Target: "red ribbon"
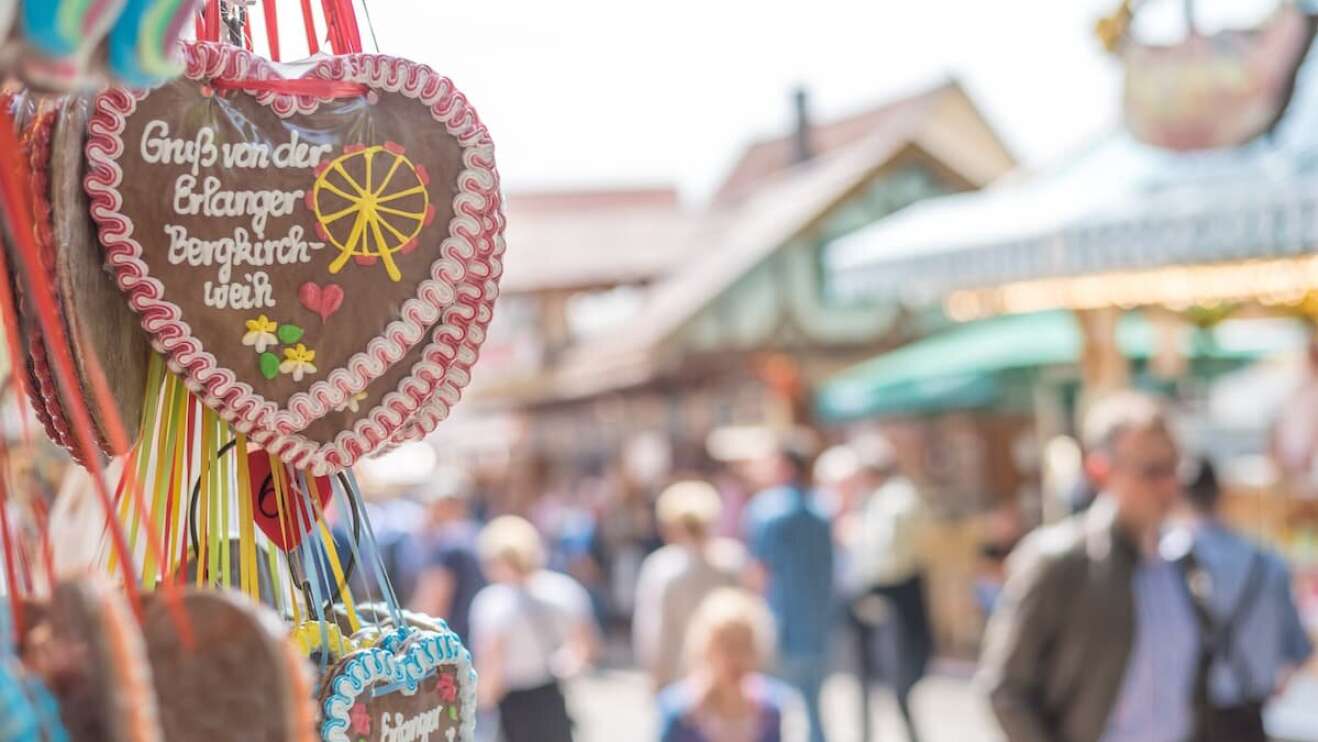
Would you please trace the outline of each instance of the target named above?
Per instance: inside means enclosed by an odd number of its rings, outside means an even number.
[[[321,0],[323,13],[328,29],[328,35],[331,49],[336,56],[348,53],[334,0]]]
[[[253,41],[250,16],[250,12],[243,12],[242,17],[243,26],[242,31],[243,47],[249,51],[253,51]]]
[[[204,27],[205,35],[204,40],[214,42],[220,41],[220,29],[221,25],[219,9],[219,0],[207,0],[204,17]]]
[[[43,333],[51,338],[52,366],[58,383],[66,389],[78,388],[68,337],[55,300],[55,292],[43,267],[33,229],[31,205],[25,190],[27,164],[23,157],[12,115],[5,107],[0,106],[0,207],[7,219],[19,267],[31,285],[34,308]],[[125,594],[139,621],[142,617],[140,597],[133,569],[133,555],[128,546],[122,525],[117,521],[115,507],[101,471],[92,464],[92,483],[106,517],[113,547],[123,572]],[[68,408],[78,450],[86,462],[96,462],[95,435],[90,411],[86,405],[73,404]],[[193,647],[193,634],[178,591],[171,581],[165,584],[165,597],[184,646]],[[112,401],[108,397],[95,400],[108,415],[114,439],[123,439],[122,424]],[[157,533],[150,526],[146,530],[147,551],[153,559],[161,559],[163,550]],[[139,492],[135,492],[139,514],[145,517],[146,509]],[[11,275],[4,259],[0,256],[0,275]]]
[[[281,61],[280,47],[279,43],[277,14],[274,2],[274,0],[263,0],[263,5],[265,24],[270,56],[273,61],[277,62]]]
[[[359,27],[356,19],[354,7],[351,0],[336,0],[337,4],[336,16],[342,25],[344,40],[349,52],[354,53],[361,53],[363,50]]]
[[[305,31],[307,39],[309,54],[312,55],[319,53],[319,45],[312,8],[310,0],[301,0],[301,5]]]
[[[252,92],[272,92],[289,95],[323,98],[350,98],[365,95],[370,89],[363,84],[316,78],[283,79],[279,78],[259,79],[254,78],[238,79],[229,79],[217,78],[210,81],[213,88],[224,90],[236,89]]]

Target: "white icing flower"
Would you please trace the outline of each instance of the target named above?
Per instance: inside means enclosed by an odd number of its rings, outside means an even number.
[[[265,314],[260,314],[257,319],[245,321],[247,330],[242,341],[244,345],[254,347],[257,353],[263,353],[270,347],[279,343],[275,333],[278,327],[277,323],[268,319]]]
[[[364,392],[360,392],[349,397],[339,408],[339,410],[347,409],[354,413],[359,412],[360,402],[366,398],[367,394]]]
[[[300,382],[305,374],[313,374],[318,371],[314,363],[316,352],[307,348],[304,344],[299,343],[293,348],[286,348],[284,352],[285,360],[281,362],[279,369],[281,373],[291,374],[295,382]]]

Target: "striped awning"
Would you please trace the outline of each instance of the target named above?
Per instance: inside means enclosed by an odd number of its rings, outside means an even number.
[[[1300,255],[1318,251],[1318,176],[1281,182],[1244,183],[1148,195],[1122,213],[1093,216],[1033,234],[986,242],[947,245],[940,249],[915,250],[881,249],[882,231],[871,236],[877,257],[835,270],[830,277],[832,293],[841,298],[892,301],[916,307],[936,303],[953,291],[1036,279],[1139,270],[1174,265],[1195,265]],[[955,220],[955,213],[939,216]]]
[[[921,306],[940,302],[951,293],[1040,280],[1295,256],[1318,251],[1318,45],[1299,69],[1294,95],[1284,115],[1271,132],[1237,148],[1184,152],[1151,147],[1118,128],[1062,163],[971,194],[926,200],[829,246],[825,255],[827,290],[836,299]]]

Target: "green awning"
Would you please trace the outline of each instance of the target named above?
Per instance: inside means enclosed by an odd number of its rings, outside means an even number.
[[[970,409],[992,405],[1002,397],[1003,379],[1010,372],[1079,363],[1083,337],[1076,316],[1067,310],[1006,316],[963,325],[931,336],[878,356],[839,374],[823,385],[816,395],[816,410],[822,419],[835,422],[870,416],[926,413],[956,409]],[[1241,361],[1302,346],[1301,334],[1235,333],[1235,337],[1220,337],[1212,331],[1196,330],[1188,334],[1185,351],[1190,358]],[[1121,318],[1116,337],[1122,354],[1135,360],[1149,358],[1156,345],[1154,329],[1141,313],[1130,313]]]

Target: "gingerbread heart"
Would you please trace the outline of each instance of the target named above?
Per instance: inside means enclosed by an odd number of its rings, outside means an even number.
[[[143,637],[124,596],[111,586],[94,578],[83,578],[58,584],[44,619],[25,639],[25,657],[43,676],[59,704],[59,712],[70,739],[95,739],[110,742],[158,742],[169,737],[162,736]]]
[[[468,652],[450,630],[393,629],[375,646],[346,654],[330,671],[320,685],[321,720],[320,735],[325,742],[352,742],[356,740],[427,739],[448,742],[467,742],[473,739],[476,721],[475,694],[476,679]]]
[[[109,264],[157,350],[194,390],[239,431],[294,465],[322,474],[347,466],[414,428],[408,422],[449,408],[466,381],[490,319],[501,269],[503,219],[491,138],[453,83],[422,65],[375,54],[322,58],[290,87],[270,64],[240,49],[212,44],[188,45],[186,76],[144,94],[113,90],[98,97],[90,129],[86,186]]]
[[[152,598],[145,607],[142,629],[150,670],[155,678],[155,692],[164,740],[266,740],[282,742],[313,742],[315,717],[310,667],[295,653],[287,635],[287,627],[272,610],[235,591],[197,590],[187,589],[181,596],[193,636],[192,647],[181,638],[164,599]]]

